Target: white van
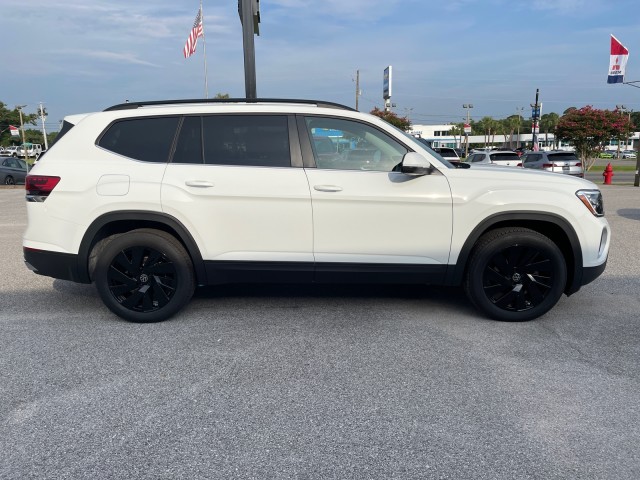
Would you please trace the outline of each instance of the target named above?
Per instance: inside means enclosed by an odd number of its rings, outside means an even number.
[[[20,146],[19,146],[16,152],[18,157],[24,158],[25,156],[33,158],[38,158],[42,153],[42,148],[40,144],[26,143]]]

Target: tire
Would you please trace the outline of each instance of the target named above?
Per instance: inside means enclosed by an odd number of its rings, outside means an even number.
[[[192,261],[181,243],[168,233],[151,229],[138,229],[114,237],[103,246],[98,254],[93,275],[100,296],[106,306],[115,314],[128,321],[139,323],[161,322],[174,315],[188,303],[195,290],[195,279]]]
[[[15,180],[12,176],[8,175],[5,177],[4,184],[7,185],[15,185]]]
[[[481,237],[471,253],[464,282],[465,291],[471,302],[482,312],[490,318],[502,321],[527,321],[538,317],[549,311],[559,300],[566,286],[567,274],[566,262],[558,246],[546,236],[530,229],[513,227],[493,230]]]

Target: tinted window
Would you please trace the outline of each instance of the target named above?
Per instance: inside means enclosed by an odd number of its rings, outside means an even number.
[[[548,154],[548,158],[553,161],[579,161],[574,153],[570,152],[564,153],[560,153]]]
[[[515,153],[499,153],[491,154],[490,157],[491,160],[519,160],[520,157],[514,152]]]
[[[524,163],[532,163],[538,161],[543,156],[540,154],[528,154],[525,156]]]
[[[336,118],[312,117],[307,117],[306,122],[312,143],[312,147],[317,168],[328,169],[390,171],[401,162],[408,150],[392,138],[368,124]],[[328,150],[326,140],[330,141],[335,148]]]
[[[290,167],[291,163],[288,130],[288,120],[286,116],[279,115],[218,115],[203,117],[203,136],[204,160],[205,164],[230,165],[242,165],[276,167]]]
[[[184,118],[180,131],[172,161],[174,163],[194,163],[203,164],[202,127],[202,118],[199,116],[191,116]]]
[[[107,130],[99,141],[99,146],[115,153],[137,160],[162,163],[168,161],[169,151],[174,139],[179,117],[162,117],[158,118],[144,118],[121,120],[116,122]]]

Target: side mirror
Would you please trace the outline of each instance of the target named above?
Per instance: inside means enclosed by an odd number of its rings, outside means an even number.
[[[433,170],[431,163],[423,156],[416,152],[409,152],[404,155],[401,167],[401,172],[408,175],[417,176],[430,175]]]

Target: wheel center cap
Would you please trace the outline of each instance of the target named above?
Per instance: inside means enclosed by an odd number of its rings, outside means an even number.
[[[140,275],[139,279],[141,283],[147,283],[149,279],[148,275],[147,274],[144,274]]]
[[[514,273],[512,277],[512,281],[516,283],[518,283],[520,282],[522,278],[520,274],[518,273]]]

